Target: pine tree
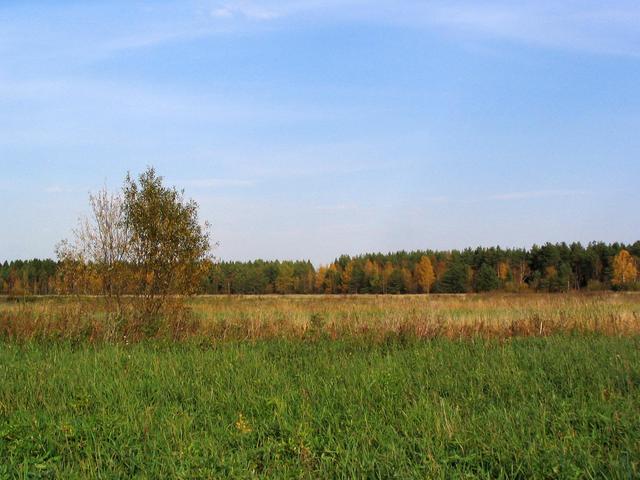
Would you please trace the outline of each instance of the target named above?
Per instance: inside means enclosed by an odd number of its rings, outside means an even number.
[[[486,292],[496,290],[500,287],[500,280],[497,275],[495,270],[487,263],[483,263],[476,275],[476,288],[478,292]]]

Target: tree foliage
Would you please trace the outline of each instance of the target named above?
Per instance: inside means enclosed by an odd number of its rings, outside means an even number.
[[[201,226],[198,219],[198,206],[193,200],[185,201],[182,192],[164,185],[153,168],[149,168],[136,179],[127,174],[121,194],[110,194],[104,189],[94,195],[90,195],[91,217],[81,219],[70,240],[63,241],[57,246],[58,262],[58,289],[64,293],[102,293],[116,306],[118,315],[122,315],[122,297],[126,292],[141,300],[141,314],[146,321],[157,318],[171,296],[189,295],[200,291],[207,270],[211,264],[209,256],[211,248],[207,225]]]
[[[486,292],[496,290],[500,287],[500,279],[497,272],[487,263],[483,263],[476,275],[476,291],[481,292]]]
[[[69,292],[78,293],[80,285],[89,290],[95,290],[96,285],[107,298],[112,299],[119,314],[122,310],[122,295],[127,291],[128,257],[131,244],[131,235],[125,221],[123,200],[120,196],[108,193],[105,187],[95,194],[90,194],[89,201],[91,208],[91,216],[79,220],[78,227],[73,230],[72,240],[64,240],[57,245],[56,251],[60,264],[60,273],[65,282],[64,289]]]
[[[418,263],[416,267],[416,280],[417,284],[421,291],[425,293],[429,293],[433,284],[435,280],[435,275],[431,261],[429,257],[425,255],[423,255]]]
[[[638,274],[637,269],[637,262],[628,251],[623,249],[614,257],[613,264],[612,284],[616,287],[621,288],[626,288],[632,285],[636,282]]]
[[[209,225],[201,226],[198,217],[198,205],[194,200],[185,201],[182,192],[172,187],[165,187],[153,168],[149,168],[138,177],[137,181],[127,174],[123,190],[124,227],[130,232],[129,259],[135,275],[134,292],[144,298],[144,307],[147,314],[154,315],[158,313],[165,303],[168,295],[188,295],[196,293],[200,286],[204,273],[203,267],[209,258],[211,246],[207,229]]]
[[[187,291],[214,294],[321,293],[325,294],[354,293],[389,294],[426,292],[425,276],[421,273],[429,260],[434,276],[430,289],[434,293],[448,293],[486,290],[559,292],[571,290],[639,289],[637,267],[640,256],[640,241],[631,244],[594,242],[584,246],[580,243],[566,244],[547,244],[529,249],[503,249],[498,247],[445,251],[424,250],[411,252],[377,253],[354,256],[341,256],[331,263],[315,268],[310,261],[286,261],[214,262],[205,255],[202,261],[194,261],[201,269],[193,269],[195,275],[190,279]],[[104,294],[104,285],[95,268],[83,275],[74,275],[66,270],[61,262],[35,260],[6,262],[0,266],[0,293],[11,294],[82,293]],[[129,280],[123,287],[127,293],[138,293],[141,286],[130,280],[137,277],[130,270],[126,276]],[[180,291],[176,282],[170,291]],[[134,267],[127,264],[125,271]]]

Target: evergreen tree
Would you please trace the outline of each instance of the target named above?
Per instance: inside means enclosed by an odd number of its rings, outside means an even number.
[[[468,279],[467,266],[460,261],[456,261],[451,264],[445,273],[440,284],[440,291],[443,293],[464,293],[468,291]]]
[[[500,287],[500,281],[495,270],[487,263],[483,263],[476,275],[476,290],[479,292],[486,292],[496,290]]]

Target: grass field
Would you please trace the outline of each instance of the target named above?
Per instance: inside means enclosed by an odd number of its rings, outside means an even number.
[[[95,333],[104,319],[97,299],[47,299],[27,303],[1,302],[0,382],[0,478],[488,478],[637,478],[640,474],[640,372],[639,297],[631,295],[569,296],[516,296],[418,297],[334,297],[198,298],[191,303],[196,320],[179,339],[162,328],[153,339],[134,341],[117,335],[110,339]],[[62,330],[64,312],[84,323],[84,330],[67,321],[68,331]],[[420,324],[438,325],[438,329],[420,336]]]
[[[135,323],[117,322],[107,317],[102,300],[96,297],[53,297],[0,300],[0,337],[16,340],[46,340],[133,341],[150,336],[174,340],[196,338],[214,341],[273,339],[364,338],[374,342],[384,341],[390,337],[425,338],[445,337],[454,339],[464,337],[503,338],[517,336],[544,336],[560,333],[597,333],[609,335],[640,335],[640,293],[601,293],[584,294],[406,295],[306,296],[213,296],[197,297],[189,301],[190,315],[171,316],[151,333],[137,329]]]

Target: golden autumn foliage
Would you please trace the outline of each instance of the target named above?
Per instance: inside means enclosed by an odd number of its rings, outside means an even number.
[[[387,288],[389,284],[389,281],[394,271],[394,267],[392,263],[390,262],[386,262],[383,269],[382,274],[382,285],[383,293],[386,293]]]
[[[342,274],[342,293],[349,293],[350,285],[353,277],[354,265],[354,261],[350,261],[346,266]]]
[[[415,283],[414,278],[410,270],[406,267],[402,267],[400,271],[401,275],[403,291],[406,293],[415,293],[417,285]]]
[[[447,260],[443,259],[441,259],[436,263],[435,267],[434,272],[436,276],[436,280],[441,280],[447,270]]]
[[[380,268],[378,264],[373,262],[369,259],[366,260],[363,270],[364,270],[365,287],[375,290],[379,288],[381,284]]]
[[[340,273],[335,263],[334,263],[329,266],[326,272],[325,279],[325,293],[331,294],[332,293],[337,293],[338,280],[340,276]]]
[[[498,278],[503,281],[507,280],[510,272],[509,266],[507,262],[501,261],[500,263],[499,261],[497,268]]]
[[[622,250],[614,257],[613,266],[613,271],[612,284],[616,286],[626,286],[636,281],[638,274],[635,260],[631,254],[626,250]]]
[[[433,267],[431,261],[427,255],[422,256],[419,262],[416,267],[416,280],[419,288],[425,293],[429,293],[433,284],[435,280],[435,275]]]
[[[320,266],[317,271],[316,273],[314,287],[316,292],[323,292],[324,290],[324,285],[327,269],[328,268],[324,266]]]

